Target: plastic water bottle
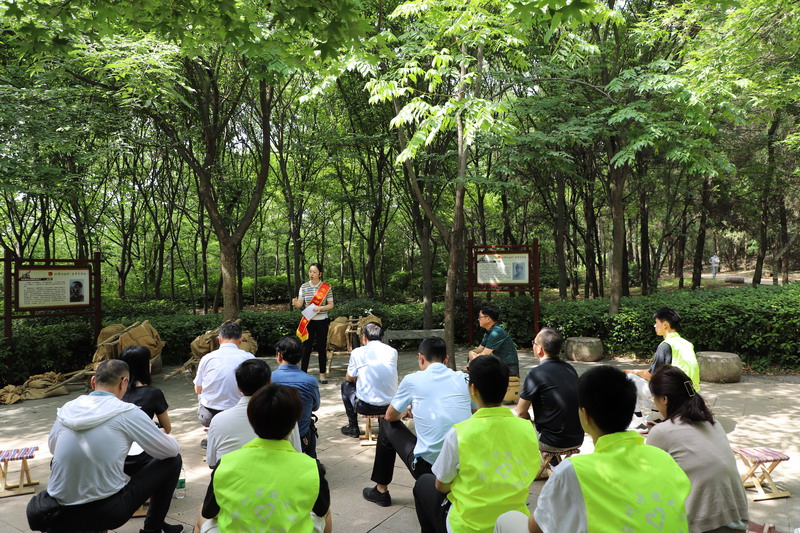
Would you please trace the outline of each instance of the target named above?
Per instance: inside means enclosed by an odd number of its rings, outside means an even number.
[[[184,499],[186,495],[186,477],[185,470],[182,466],[179,477],[174,494],[176,499]]]

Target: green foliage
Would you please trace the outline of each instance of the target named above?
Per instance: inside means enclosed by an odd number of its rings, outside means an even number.
[[[123,300],[114,296],[107,295],[103,295],[102,305],[103,309],[103,319],[106,324],[114,322],[122,322],[124,317],[139,316],[154,316],[178,314],[183,314],[187,312],[187,307],[182,303],[164,299],[142,300],[127,299]],[[130,323],[125,322],[126,326]]]
[[[80,369],[90,362],[94,351],[94,342],[90,322],[78,319],[59,320],[31,319],[14,322],[12,344],[10,350],[4,349],[0,353],[0,370],[7,370],[6,364],[10,355],[14,353],[14,361],[10,371],[10,384],[20,385],[31,375],[48,371],[67,372]]]
[[[245,303],[253,303],[253,285],[256,284],[256,294],[259,303],[272,302],[288,302],[290,298],[286,275],[278,276],[259,276],[257,281],[252,277],[245,276],[242,280],[242,290]]]

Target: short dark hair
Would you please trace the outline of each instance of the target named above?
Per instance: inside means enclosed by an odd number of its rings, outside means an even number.
[[[606,365],[592,368],[578,378],[578,405],[585,410],[600,430],[607,434],[625,431],[630,424],[634,412],[637,394],[635,384],[619,369]]]
[[[295,365],[300,362],[303,354],[303,346],[299,339],[294,335],[287,335],[278,340],[275,346],[276,353],[280,353],[286,362]]]
[[[312,267],[316,267],[317,269],[320,274],[320,278],[322,277],[323,269],[322,265],[318,262],[313,262],[315,263],[311,263],[308,268],[310,269]]]
[[[677,417],[688,423],[702,422],[709,422],[714,423],[714,417],[701,395],[695,391],[692,379],[679,368],[671,365],[663,365],[654,372],[649,383],[650,392],[655,396],[666,396],[668,400],[667,405],[667,417],[674,421]]]
[[[474,385],[485,403],[490,405],[501,404],[507,391],[509,382],[509,371],[508,366],[497,357],[493,355],[483,355],[472,360],[469,364],[469,382]]]
[[[95,371],[95,383],[106,386],[115,386],[125,377],[129,377],[130,374],[128,364],[119,359],[108,359],[100,362]]]
[[[490,318],[495,322],[499,321],[500,312],[498,308],[490,305],[485,305],[479,308],[479,312],[486,316]]]
[[[238,322],[234,321],[226,321],[220,326],[219,333],[219,337],[225,339],[229,339],[234,340],[242,338],[242,330],[241,326]]]
[[[654,320],[657,319],[661,321],[668,322],[671,328],[677,330],[679,327],[681,322],[681,318],[677,311],[671,308],[667,307],[663,307],[654,312],[653,317]]]
[[[540,330],[536,337],[538,339],[537,343],[544,351],[547,355],[554,358],[558,358],[563,344],[563,337],[559,331],[553,328],[546,327]]]
[[[237,385],[242,392],[244,396],[251,396],[259,389],[265,385],[269,384],[271,379],[271,369],[265,361],[257,359],[248,359],[241,363],[235,371],[235,376]]]
[[[428,337],[421,342],[419,346],[418,352],[423,355],[426,360],[430,362],[433,361],[443,362],[447,356],[447,347],[445,341],[438,337]]]
[[[135,383],[138,381],[145,385],[150,385],[152,381],[151,377],[150,364],[151,353],[147,347],[139,345],[134,345],[124,349],[119,358],[128,365],[129,371],[129,388],[136,388]]]
[[[383,328],[379,323],[375,322],[369,322],[362,327],[362,335],[369,341],[377,340],[381,340],[383,336]]]
[[[303,409],[299,393],[296,388],[273,383],[260,388],[252,397],[248,405],[247,412],[248,419],[258,437],[265,439],[278,440],[284,439],[290,432],[299,419]]]

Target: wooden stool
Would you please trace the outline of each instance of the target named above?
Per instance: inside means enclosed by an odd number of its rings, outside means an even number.
[[[8,450],[0,450],[0,462],[2,462],[2,468],[0,468],[0,475],[2,478],[2,487],[0,487],[0,498],[8,497],[17,495],[28,494],[35,492],[34,486],[39,484],[39,481],[32,481],[29,466],[27,460],[34,457],[35,453],[40,448],[37,446]],[[8,483],[8,472],[9,462],[17,460],[21,461],[20,474],[19,482],[13,485]]]
[[[580,448],[575,448],[573,449],[558,452],[540,451],[542,463],[538,473],[537,474],[535,479],[547,479],[552,473],[552,467],[551,463],[557,456],[560,464],[560,461],[573,455],[580,453]]]
[[[507,391],[504,397],[503,403],[515,403],[519,400],[520,386],[520,378],[517,376],[510,376]]]
[[[371,424],[373,419],[377,419],[379,426],[385,416],[383,413],[379,415],[362,415],[366,420],[365,434],[359,437],[361,440],[361,446],[373,446],[377,444],[377,435],[373,435],[372,430],[372,426]]]
[[[772,478],[771,473],[780,462],[788,460],[789,456],[775,450],[764,447],[755,447],[751,448],[744,448],[733,451],[743,462],[747,471],[741,476],[745,488],[756,487],[757,494],[750,497],[755,501],[769,499],[789,497],[790,491],[779,490]],[[765,481],[770,492],[765,492],[763,485]]]

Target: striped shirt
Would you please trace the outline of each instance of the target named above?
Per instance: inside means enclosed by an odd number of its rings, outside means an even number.
[[[299,290],[298,298],[304,300],[304,308],[311,304],[311,302],[319,287],[322,282],[313,287],[310,282],[307,282],[302,284]],[[333,304],[333,290],[331,287],[327,293],[325,300],[321,305]],[[312,318],[312,320],[319,320],[328,319],[328,313],[324,311],[321,311]]]

